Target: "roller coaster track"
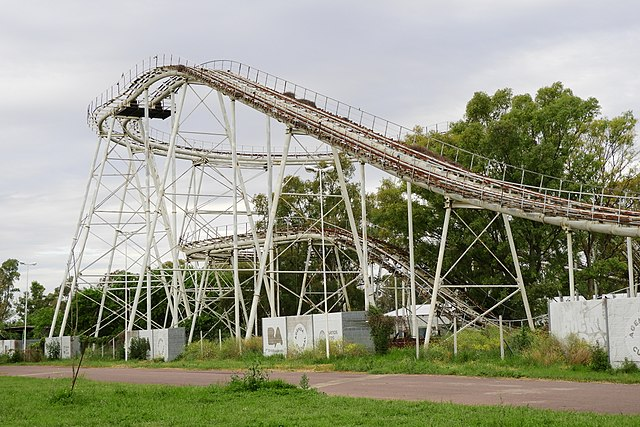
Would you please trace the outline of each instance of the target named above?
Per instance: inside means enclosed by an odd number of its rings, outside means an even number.
[[[409,256],[407,251],[376,238],[370,237],[367,242],[370,259],[389,271],[394,271],[408,278],[410,269]],[[180,245],[183,252],[189,257],[215,256],[215,254],[228,254],[233,248],[233,238],[229,236],[219,236],[221,237],[201,238],[186,241],[182,241]],[[474,309],[474,304],[452,290],[445,288],[440,290],[440,295],[444,303],[439,311],[443,315],[447,315],[448,311],[455,309],[456,313],[448,313],[469,321],[480,317],[480,312]],[[278,245],[311,240],[321,241],[321,233],[319,229],[298,227],[283,228],[276,230],[273,242]],[[349,231],[337,226],[325,226],[325,240],[330,244],[348,247],[354,247],[353,234]],[[417,280],[419,296],[425,299],[431,296],[433,285],[433,277],[428,271],[416,265],[415,273]],[[239,234],[238,239],[238,249],[254,249],[255,242],[251,234]],[[264,242],[265,235],[263,231],[257,235],[260,242]]]
[[[89,122],[102,136],[107,134],[106,123],[109,117],[120,116],[125,133],[116,137],[141,142],[143,138],[137,124],[129,125],[122,117],[145,90],[154,87],[146,102],[148,111],[161,111],[161,102],[184,83],[205,85],[223,94],[284,123],[295,131],[310,135],[362,161],[452,200],[517,217],[572,229],[631,237],[640,236],[640,200],[637,196],[617,195],[606,189],[592,189],[573,183],[540,175],[540,186],[525,185],[531,172],[502,164],[432,139],[439,149],[432,147],[425,149],[409,144],[412,131],[295,84],[233,61],[214,61],[197,66],[179,65],[158,65],[141,72],[132,78],[131,84],[119,91],[108,93],[89,107]],[[180,151],[182,156],[194,159],[209,155],[186,147]],[[494,176],[515,176],[506,171],[521,171],[521,182],[511,182]],[[154,151],[160,155],[166,149],[167,143],[154,138]],[[485,173],[472,172],[481,163],[485,164]],[[442,157],[445,150],[449,159]]]
[[[176,325],[190,318],[195,326],[200,301],[185,289],[185,277],[212,259],[233,269],[234,321],[235,335],[240,337],[243,312],[247,335],[254,329],[263,281],[268,293],[271,314],[276,313],[274,286],[265,276],[274,255],[269,253],[273,245],[327,238],[337,249],[352,248],[358,258],[357,274],[361,274],[365,290],[365,302],[371,302],[367,264],[369,259],[390,272],[405,274],[412,269],[405,250],[363,235],[366,246],[361,244],[350,201],[346,200],[345,179],[336,159],[338,152],[447,198],[445,225],[454,206],[475,207],[501,214],[510,236],[509,216],[566,228],[569,249],[572,229],[627,237],[629,255],[633,237],[640,237],[640,197],[536,173],[501,163],[443,142],[436,134],[418,135],[411,130],[291,82],[237,62],[222,60],[195,65],[164,56],[152,58],[135,68],[88,106],[87,120],[100,136],[62,285],[70,289],[59,293],[50,335],[54,333],[63,299],[68,294],[59,335],[64,332],[75,292],[81,284],[93,286],[121,266],[126,271],[139,268],[132,302],[118,301],[127,330],[133,330],[139,310],[128,310],[146,300],[147,329],[154,324],[151,287],[157,285],[169,301],[163,325]],[[282,230],[275,216],[287,166],[322,162],[335,162],[350,226],[349,232],[337,227],[328,227],[323,235],[315,228]],[[446,239],[443,231],[435,274],[417,267],[415,277],[419,293],[432,295],[432,310],[439,294],[444,300],[439,309],[445,316],[449,305],[458,317],[479,319],[475,305],[451,288],[465,285],[445,282],[440,272]],[[236,144],[236,101],[266,116],[265,149]],[[256,184],[266,174],[267,192],[274,194],[265,235],[255,228],[246,182]],[[240,247],[248,262],[260,254],[250,314],[246,310],[239,276],[238,259]],[[271,148],[271,118],[284,124],[284,149]],[[163,265],[169,254],[175,268],[171,277],[152,278],[148,273],[155,264]],[[233,215],[233,239],[228,232],[216,236],[215,226],[223,215]],[[519,271],[515,274],[516,285],[494,285],[519,288],[493,307],[519,292],[527,298]],[[108,289],[105,282],[95,333],[98,337]],[[238,218],[244,216],[250,221],[248,233],[237,233]],[[194,263],[182,272],[179,251]],[[513,237],[509,237],[514,266],[519,269]],[[276,187],[272,187],[273,165],[279,165]],[[243,168],[260,169],[243,176]],[[244,208],[238,211],[238,200],[244,201]],[[150,120],[172,118],[167,123]],[[525,301],[529,324],[533,324]],[[157,163],[155,157],[167,157]]]

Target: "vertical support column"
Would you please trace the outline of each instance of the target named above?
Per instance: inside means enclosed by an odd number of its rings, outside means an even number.
[[[332,151],[336,170],[343,200],[353,238],[354,247],[360,266],[363,283],[363,287],[368,280],[368,271],[366,271],[367,263],[363,254],[359,232],[356,224],[352,206],[340,160],[338,150],[334,147],[332,147]],[[366,300],[366,294],[365,292],[365,302]],[[365,304],[369,304],[366,301]]]
[[[266,115],[266,135],[267,157],[267,204],[268,210],[270,213],[273,203],[272,199],[273,195],[273,165],[271,141],[271,118]],[[269,287],[267,290],[268,299],[271,317],[276,317],[277,314],[276,309],[275,298],[274,255],[275,255],[272,243],[268,248],[266,247],[262,249],[269,252],[269,272],[268,279]]]
[[[208,280],[210,264],[210,258],[208,255],[204,262],[204,267],[201,272],[201,276],[199,282],[197,279],[197,275],[194,271],[194,283],[195,305],[193,315],[191,319],[191,323],[188,341],[189,345],[192,341],[197,319],[201,313],[205,294],[206,286]]]
[[[361,269],[364,283],[365,301],[365,310],[369,309],[370,304],[374,303],[372,296],[372,285],[370,282],[368,272],[368,254],[367,231],[366,191],[366,187],[365,166],[364,162],[360,162],[361,186],[361,216],[362,238],[362,250]]]
[[[512,257],[516,274],[516,279],[518,287],[519,287],[525,310],[528,322],[529,328],[534,331],[534,325],[526,291],[520,267],[517,253],[510,224],[509,216],[503,213],[502,216],[510,247]]]
[[[407,299],[406,290],[406,280],[402,278],[401,283],[401,304],[405,311],[404,317],[406,318]]]
[[[351,311],[350,301],[348,296],[346,280],[345,280],[343,268],[341,261],[340,252],[336,246],[334,246],[334,251],[336,260],[336,264],[338,268],[339,273],[338,275],[340,283],[340,287],[341,287],[344,300],[344,305],[345,311]]]
[[[171,214],[171,228],[173,231],[172,248],[173,266],[172,270],[171,295],[171,303],[173,307],[171,327],[174,328],[178,326],[179,319],[178,312],[179,303],[178,288],[181,284],[178,259],[178,240],[177,217],[177,186],[176,181],[177,175],[175,151],[171,155],[170,159],[171,173],[171,188],[172,194],[171,199],[172,203]],[[172,142],[176,139],[180,123],[180,116],[176,109],[175,92],[171,92],[171,98]],[[180,111],[181,111],[186,92],[186,84],[182,86],[183,93],[181,99]]]
[[[415,338],[416,358],[419,358],[419,334],[417,322],[416,303],[416,293],[415,270],[414,247],[413,222],[412,205],[412,194],[411,183],[407,181],[406,184],[407,187],[406,192],[407,200],[408,222],[409,259],[409,269],[411,293],[412,319],[412,332]]]
[[[573,248],[572,245],[572,230],[568,228],[566,229],[567,245],[568,266],[569,276],[569,282],[570,300],[574,301],[576,298],[575,294],[574,273]]]
[[[393,272],[394,286],[394,296],[395,318],[395,333],[397,334],[399,331],[399,325],[398,321],[399,317],[398,296],[397,279],[397,272]],[[406,306],[405,309],[406,311]]]
[[[236,131],[236,117],[235,100],[231,98],[231,130],[230,128],[232,154],[233,184],[232,208],[233,218],[233,258],[232,262],[234,289],[234,311],[235,333],[235,338],[238,344],[240,344],[241,335],[240,320],[240,296],[241,290],[239,277],[238,252],[238,215],[237,202],[238,180],[237,168],[238,168],[237,158]],[[251,324],[246,324],[247,331],[251,331]]]
[[[144,92],[144,137],[146,160],[146,171],[145,180],[146,188],[145,219],[147,230],[147,252],[150,252],[154,235],[154,231],[151,226],[151,186],[150,182],[151,174],[151,164],[153,155],[151,151],[149,137],[150,127],[149,104],[149,91],[147,87]],[[144,266],[146,273],[146,316],[147,330],[150,331],[152,327],[151,281],[148,254]]]
[[[282,157],[276,190],[273,197],[273,201],[270,209],[266,235],[264,244],[264,248],[271,248],[273,237],[273,232],[279,199],[282,191],[287,159],[292,136],[292,129],[288,129],[286,133]],[[260,269],[258,277],[258,284],[262,283],[265,274],[269,250],[263,249],[260,260]],[[252,303],[248,324],[251,325],[256,320],[257,314],[257,308],[259,300],[259,293],[254,293]],[[247,339],[251,337],[251,329],[247,328],[245,336]]]
[[[301,287],[299,298],[297,311],[297,315],[301,315],[302,311],[302,307],[304,298],[306,294],[306,287],[310,262],[311,255],[312,251],[312,241],[309,239],[307,249],[307,255],[305,261],[305,267]]]
[[[320,193],[321,237],[322,272],[323,282],[324,315],[325,321],[325,336],[326,358],[330,359],[330,346],[329,342],[330,338],[329,331],[328,308],[328,298],[327,285],[326,264],[325,238],[324,223],[324,200],[323,177],[324,172],[321,168],[318,172],[319,177]]]
[[[435,313],[436,304],[441,278],[442,268],[446,243],[451,212],[451,202],[448,198],[445,202],[445,215],[441,238],[437,263],[432,293],[429,316],[427,322],[427,327],[424,344],[425,350],[427,350],[431,335],[431,330]]]
[[[637,288],[635,284],[634,276],[633,263],[633,255],[632,240],[631,236],[626,238],[627,252],[628,273],[629,293],[630,297],[637,297]]]
[[[276,317],[281,317],[281,307],[280,294],[281,290],[280,285],[280,271],[279,262],[280,262],[278,257],[277,248],[274,248],[275,256],[275,281],[274,285],[276,289],[275,293],[276,295]]]

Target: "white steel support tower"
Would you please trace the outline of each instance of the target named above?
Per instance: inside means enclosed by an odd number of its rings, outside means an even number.
[[[530,326],[533,327],[515,243],[508,224],[511,217],[563,227],[567,232],[570,278],[572,274],[571,232],[579,230],[627,237],[630,293],[636,294],[633,268],[634,238],[640,236],[639,198],[581,186],[579,191],[568,191],[562,181],[502,164],[431,138],[427,148],[412,144],[413,131],[276,76],[234,61],[216,61],[194,65],[174,57],[156,56],[133,68],[88,107],[88,120],[98,139],[50,334],[60,336],[73,329],[71,311],[79,293],[99,307],[96,326],[80,333],[100,336],[103,329],[121,327],[126,335],[133,330],[185,326],[191,340],[199,320],[207,316],[209,329],[224,329],[238,339],[256,334],[259,317],[282,315],[282,295],[294,295],[297,301],[287,314],[336,311],[352,308],[350,288],[362,293],[365,308],[373,304],[378,290],[373,275],[384,270],[401,278],[403,289],[410,284],[413,312],[417,300],[431,300],[431,323],[439,300],[456,307],[469,324],[488,314],[475,309],[449,287],[444,259],[449,221],[455,208],[472,208],[495,212],[494,221],[502,220],[512,255],[513,292],[522,296]],[[417,267],[412,248],[398,249],[370,237],[367,227],[365,165],[376,167],[406,182],[411,235],[411,184],[444,196],[448,201],[439,254],[431,261],[433,274]],[[308,165],[336,168],[322,178],[332,189],[320,188],[316,195],[294,193],[295,180]],[[318,218],[296,218],[292,199],[311,196],[326,202]],[[361,193],[352,198],[344,164],[359,165]],[[299,264],[285,266],[284,253],[300,251]],[[317,287],[323,276],[333,285],[319,296]],[[288,274],[299,275],[295,288],[285,279]],[[504,180],[506,176],[522,176],[518,182]],[[315,268],[325,257],[331,266]],[[342,225],[331,223],[336,216],[344,219]],[[475,240],[481,244],[482,231]]]

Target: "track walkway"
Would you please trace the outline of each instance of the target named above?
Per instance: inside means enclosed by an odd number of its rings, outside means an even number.
[[[585,383],[579,382],[521,379],[505,379],[431,375],[378,375],[338,372],[296,372],[270,371],[270,379],[278,378],[298,385],[303,374],[307,375],[311,387],[330,395],[398,400],[446,402],[470,405],[498,405],[521,406],[558,410],[620,414],[640,414],[640,384]],[[234,372],[213,370],[202,371],[174,369],[118,368],[83,368],[82,375],[86,378],[98,381],[155,384],[203,386],[226,383]],[[0,376],[17,376],[39,378],[62,378],[71,376],[71,367],[37,365],[27,366],[1,365]]]
[[[128,86],[118,87],[117,93],[106,94],[89,107],[89,123],[102,135],[108,135],[107,119],[115,116],[121,119],[126,133],[134,143],[141,143],[144,138],[135,120],[129,121],[127,114],[133,104],[141,111],[138,103],[140,95],[147,89],[153,90],[148,99],[148,109],[152,110],[185,82],[204,85],[286,124],[294,131],[309,135],[384,171],[451,199],[485,209],[531,220],[579,230],[631,237],[640,237],[640,199],[636,195],[614,194],[608,189],[588,188],[578,183],[570,183],[500,163],[437,141],[438,147],[425,148],[411,143],[412,131],[408,129],[323,95],[238,62],[221,60],[195,66],[179,65],[156,66],[138,73]],[[520,177],[508,182],[508,176]],[[482,162],[482,173],[476,172]]]

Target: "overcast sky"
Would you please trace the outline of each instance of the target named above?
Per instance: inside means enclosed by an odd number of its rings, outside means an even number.
[[[61,283],[97,138],[85,123],[87,104],[140,60],[158,54],[173,54],[197,63],[215,59],[233,59],[294,82],[408,127],[457,120],[463,117],[465,104],[477,90],[489,93],[508,86],[516,93],[531,93],[558,80],[579,96],[598,98],[605,116],[611,117],[628,110],[640,112],[640,4],[636,1],[537,0],[309,1],[256,0],[165,1],[43,1],[5,2],[0,17],[0,262],[10,258],[39,263],[30,269],[29,280],[39,280],[49,291]],[[17,284],[24,290],[26,276]]]

